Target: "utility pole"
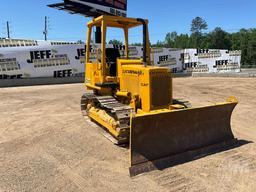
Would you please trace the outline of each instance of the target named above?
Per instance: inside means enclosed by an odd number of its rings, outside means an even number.
[[[47,19],[48,19],[46,15],[45,18],[45,25],[43,33],[45,38],[45,41],[47,41],[48,31],[48,23]]]
[[[7,36],[9,40],[10,38],[10,32],[9,21],[7,21]]]

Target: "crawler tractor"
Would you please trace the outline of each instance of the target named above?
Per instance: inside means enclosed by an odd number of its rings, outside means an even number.
[[[237,104],[236,97],[230,97],[226,101],[209,106],[197,108],[192,108],[184,102],[173,99],[173,95],[172,76],[168,68],[153,66],[151,62],[148,29],[148,21],[140,18],[127,18],[111,16],[101,16],[94,19],[87,24],[88,30],[87,38],[85,88],[88,91],[82,96],[81,103],[81,108],[84,114],[92,120],[103,127],[110,136],[109,138],[117,144],[129,143],[131,170],[135,167],[141,169],[143,164],[172,156],[203,148],[234,139],[230,124],[231,113]],[[140,26],[143,28],[143,58],[133,58],[129,56],[129,33],[130,29]],[[125,50],[122,56],[118,49],[106,47],[106,34],[108,28],[120,28],[123,32],[125,41]],[[93,27],[101,27],[101,47],[93,53],[89,49],[91,42],[92,31]]]

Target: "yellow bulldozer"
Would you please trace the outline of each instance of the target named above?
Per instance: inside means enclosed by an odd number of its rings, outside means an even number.
[[[234,139],[230,124],[231,114],[238,102],[236,98],[231,96],[224,102],[209,106],[197,108],[192,108],[185,102],[173,99],[173,95],[172,76],[169,69],[152,65],[150,55],[150,48],[148,30],[148,20],[137,18],[127,18],[111,16],[101,16],[88,22],[86,58],[86,68],[85,81],[86,93],[82,96],[81,103],[81,109],[84,115],[88,116],[92,120],[103,127],[108,134],[111,135],[110,139],[117,144],[129,143],[130,157],[130,169],[131,175],[142,172],[148,169],[142,166],[142,165],[172,156],[196,150]],[[129,30],[136,27],[142,27],[143,35],[143,58],[133,58],[129,56]],[[121,57],[119,50],[114,48],[108,48],[106,44],[106,34],[108,28],[117,28],[122,30],[124,35],[125,49],[124,53]],[[94,52],[90,51],[92,31],[94,27],[101,27],[101,46]]]

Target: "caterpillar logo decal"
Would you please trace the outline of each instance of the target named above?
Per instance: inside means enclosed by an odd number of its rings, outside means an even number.
[[[147,83],[141,83],[141,86],[146,87],[150,85]]]
[[[140,70],[123,70],[123,72],[122,70],[123,74],[129,74],[136,75],[141,76],[139,75],[144,75],[144,73]]]

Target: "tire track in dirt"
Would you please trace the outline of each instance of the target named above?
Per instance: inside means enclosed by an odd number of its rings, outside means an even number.
[[[151,176],[152,180],[153,180],[159,185],[166,189],[166,190],[171,192],[180,191],[192,191],[190,192],[197,191],[206,191],[206,189],[204,187],[200,186],[198,182],[193,180],[183,175],[176,170],[172,171],[173,170],[167,170],[165,171],[158,171]]]

